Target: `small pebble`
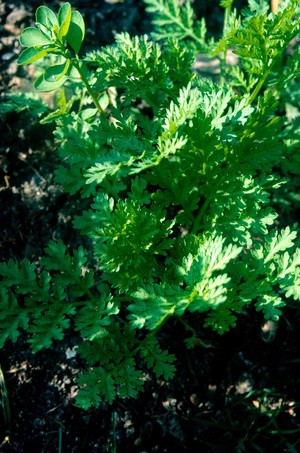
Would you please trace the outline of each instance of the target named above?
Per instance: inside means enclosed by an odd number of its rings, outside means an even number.
[[[2,56],[2,60],[7,61],[8,61],[15,57],[15,54],[12,52],[6,52],[8,53],[4,53]]]
[[[24,9],[16,9],[18,10],[14,10],[10,13],[8,15],[6,19],[6,23],[9,24],[14,25],[18,23],[19,22],[23,21],[26,17],[30,16],[30,13]]]

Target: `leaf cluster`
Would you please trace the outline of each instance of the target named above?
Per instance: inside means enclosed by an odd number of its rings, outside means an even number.
[[[71,59],[71,53],[67,46],[69,46],[77,56],[85,35],[85,28],[84,21],[81,14],[77,11],[72,11],[70,3],[64,3],[60,8],[57,17],[51,9],[46,6],[41,6],[37,8],[36,15],[36,27],[28,27],[23,30],[20,38],[20,42],[25,48],[21,53],[18,60],[18,64],[22,65],[32,63],[45,57],[50,54],[54,54],[62,57],[60,62],[48,68],[41,74],[36,79],[34,83],[35,88],[40,91],[51,91],[58,88],[64,84],[69,77],[78,77],[78,74]]]

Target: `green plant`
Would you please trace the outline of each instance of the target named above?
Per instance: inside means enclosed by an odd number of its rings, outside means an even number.
[[[300,27],[298,0],[283,1],[277,15],[269,13],[267,2],[251,0],[242,17],[233,9],[231,0],[221,2],[225,12],[224,32],[220,41],[206,40],[205,21],[195,22],[189,1],[180,6],[179,0],[146,0],[149,11],[155,14],[156,38],[161,45],[145,36],[132,38],[126,33],[117,34],[115,44],[78,57],[84,35],[84,22],[79,12],[72,12],[69,2],[62,5],[57,16],[44,5],[37,9],[37,28],[24,29],[20,41],[26,48],[19,57],[19,64],[27,64],[53,54],[57,62],[43,71],[34,82],[38,91],[55,90],[67,83],[76,88],[76,101],[68,101],[61,90],[62,108],[57,112],[55,136],[61,159],[55,178],[67,192],[89,200],[90,208],[74,218],[74,226],[90,238],[93,246],[93,256],[81,246],[76,250],[70,250],[69,244],[50,242],[38,266],[26,260],[0,263],[1,314],[0,342],[2,347],[8,339],[15,341],[24,330],[33,351],[51,347],[53,342],[77,331],[82,336],[78,351],[87,366],[77,380],[80,387],[76,403],[85,408],[99,405],[102,400],[112,403],[116,397],[136,397],[142,388],[145,369],[150,369],[159,378],[169,379],[175,376],[175,356],[170,353],[161,333],[172,318],[180,319],[191,335],[185,340],[189,349],[196,344],[200,324],[211,328],[221,334],[233,328],[239,316],[251,303],[267,319],[279,319],[284,305],[300,298],[300,250],[297,246],[297,225],[285,223],[281,215],[281,202],[274,202],[276,192],[297,191],[300,171],[297,147],[298,117],[287,119],[280,109],[282,94],[299,76],[299,48],[287,58],[285,52],[292,39],[298,36]],[[219,84],[200,76],[191,68],[198,50],[219,58],[221,75]],[[226,63],[227,54],[232,48],[240,60],[238,65],[229,67]],[[286,204],[290,207],[292,201],[286,196]]]

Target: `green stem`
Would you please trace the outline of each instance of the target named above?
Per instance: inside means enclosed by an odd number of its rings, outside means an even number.
[[[259,81],[254,90],[252,94],[248,100],[246,104],[246,106],[251,105],[254,101],[258,95],[265,82],[271,71],[271,67],[265,71],[265,72],[262,77]]]
[[[175,316],[177,321],[181,323],[187,331],[189,331],[193,333],[191,334],[195,337],[196,337],[196,333],[195,329],[190,326],[188,322],[183,319],[183,318],[179,316]]]
[[[202,220],[211,200],[211,197],[207,197],[200,210],[195,220],[192,230],[192,234],[196,234],[199,229],[201,221]]]
[[[223,183],[224,178],[220,178],[219,180],[214,187],[214,190],[211,190],[210,193],[205,200],[195,220],[191,233],[196,235],[200,227],[200,224],[203,219],[208,207],[210,204],[212,200],[216,195],[219,188]]]
[[[224,21],[223,28],[223,37],[226,37],[226,34],[228,26],[229,17],[231,13],[232,8],[233,0],[232,0],[225,9]],[[226,63],[228,47],[226,45],[226,47],[221,58],[220,56],[221,74],[221,79],[224,83],[225,80],[226,74]]]
[[[96,94],[89,83],[82,70],[80,66],[80,63],[78,59],[74,61],[73,60],[73,64],[75,68],[76,68],[80,75],[80,77],[86,88],[96,107],[100,114],[101,115],[103,115],[103,110],[100,105],[97,97]]]

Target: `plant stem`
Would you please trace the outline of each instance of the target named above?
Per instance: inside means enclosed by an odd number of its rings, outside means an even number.
[[[100,105],[97,97],[96,94],[89,83],[82,70],[80,66],[80,62],[78,59],[74,61],[73,60],[73,64],[75,68],[76,68],[80,75],[80,77],[93,101],[96,107],[100,114],[101,115],[103,115],[103,110]]]
[[[265,72],[261,79],[259,81],[254,90],[252,94],[248,100],[246,104],[246,106],[251,105],[259,93],[265,82],[271,71],[271,68],[268,68]]]
[[[214,187],[210,189],[209,193],[201,207],[201,208],[195,219],[191,232],[193,234],[197,234],[200,227],[201,222],[203,219],[210,204],[218,192],[219,189],[222,185],[224,181],[224,177],[221,177],[216,183]]]
[[[190,326],[188,322],[183,319],[183,318],[179,316],[175,316],[177,321],[181,323],[185,328],[188,331],[192,332],[192,334],[195,338],[196,337],[196,333],[195,329]]]
[[[192,234],[196,234],[198,230],[202,219],[204,215],[211,200],[210,197],[207,197],[200,210],[195,220],[192,230]]]
[[[224,21],[223,28],[223,37],[226,37],[226,33],[228,26],[229,17],[231,13],[233,0],[228,3],[228,4],[225,9]],[[226,45],[226,47],[221,58],[220,56],[221,74],[221,78],[223,82],[225,81],[226,71],[226,63],[228,47]]]

